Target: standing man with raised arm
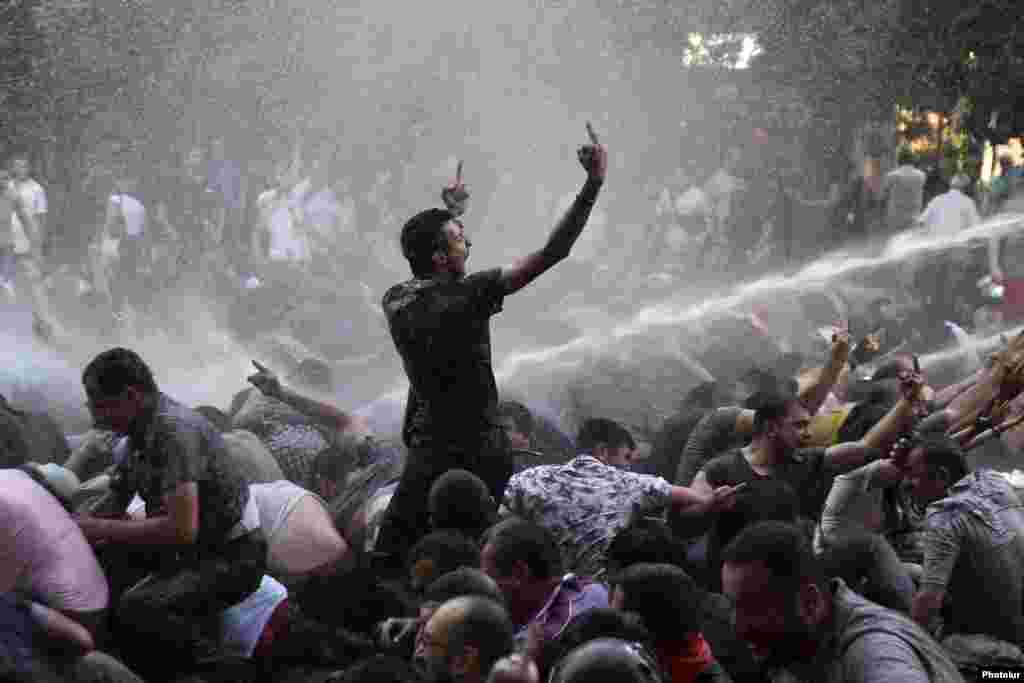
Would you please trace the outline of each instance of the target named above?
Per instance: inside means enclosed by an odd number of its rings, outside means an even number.
[[[402,436],[409,449],[406,465],[380,532],[377,551],[400,557],[426,530],[427,493],[435,479],[449,469],[460,468],[475,473],[487,483],[495,500],[500,500],[513,468],[507,441],[498,416],[498,394],[492,366],[489,319],[501,310],[504,297],[519,290],[568,256],[586,224],[605,178],[608,155],[588,122],[589,144],[578,148],[578,158],[588,175],[583,187],[542,248],[515,261],[511,266],[466,274],[470,243],[460,218],[469,196],[461,178],[461,162],[455,182],[441,193],[447,209],[429,209],[412,217],[401,230],[401,248],[414,277],[389,289],[382,302],[394,343],[402,359],[410,383]]]

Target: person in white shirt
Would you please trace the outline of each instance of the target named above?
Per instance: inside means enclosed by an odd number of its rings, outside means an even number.
[[[918,220],[930,236],[952,237],[963,231],[976,225],[981,221],[976,202],[962,191],[970,185],[970,178],[963,174],[958,174],[951,181],[951,189],[931,200]]]
[[[0,168],[0,286],[7,290],[10,298],[14,298],[13,284],[15,276],[15,246],[16,240],[13,219],[14,214],[19,208],[20,200],[14,189],[7,169]]]
[[[11,158],[10,167],[14,189],[21,199],[26,211],[32,218],[28,226],[23,223],[16,211],[12,216],[15,234],[15,250],[18,255],[32,253],[39,257],[46,232],[46,216],[48,209],[46,193],[42,186],[30,176],[30,165],[26,155],[16,155]]]
[[[148,267],[149,257],[145,236],[147,216],[146,208],[140,199],[137,180],[124,174],[116,181],[115,190],[108,199],[105,229],[101,239],[101,245],[109,241],[115,244],[112,255],[116,262],[116,275],[112,293],[117,311],[123,309],[125,295],[132,298],[134,303],[138,303],[138,295],[142,286],[141,271]],[[104,263],[107,268],[114,264]]]
[[[271,261],[304,261],[308,259],[308,246],[293,215],[293,211],[297,206],[296,198],[289,188],[280,185],[262,193],[257,200],[265,229],[269,236],[267,255]]]

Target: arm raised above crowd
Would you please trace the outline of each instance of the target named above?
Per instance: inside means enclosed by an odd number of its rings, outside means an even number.
[[[825,453],[826,462],[833,470],[846,471],[860,466],[879,453],[886,452],[899,436],[911,427],[915,418],[916,407],[921,403],[923,383],[919,374],[909,373],[901,377],[901,389],[904,395],[889,412],[859,441],[837,444],[827,449]]]
[[[595,133],[588,122],[587,128],[591,143],[579,148],[577,154],[581,164],[587,172],[587,179],[576,199],[555,227],[543,248],[517,260],[512,265],[502,269],[501,278],[506,293],[510,294],[520,290],[556,264],[566,258],[585,227],[604,181],[607,168],[607,151],[599,142]]]
[[[826,365],[813,373],[811,381],[800,387],[799,397],[804,406],[811,415],[815,415],[824,403],[840,378],[847,365],[851,349],[851,340],[848,327],[844,326],[836,329],[832,344],[830,358]]]
[[[307,397],[283,386],[275,373],[253,359],[257,372],[247,378],[260,392],[269,397],[283,402],[298,412],[311,418],[321,424],[341,432],[349,432],[354,431],[369,432],[369,426],[363,418],[349,414],[330,404]]]

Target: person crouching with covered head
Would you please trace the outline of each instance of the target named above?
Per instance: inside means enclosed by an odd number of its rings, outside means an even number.
[[[161,392],[148,365],[134,351],[115,347],[96,356],[82,372],[89,409],[98,427],[128,436],[129,455],[115,468],[112,484],[118,510],[123,512],[136,494],[147,504],[147,518],[142,520],[80,517],[78,523],[89,542],[131,551],[132,562],[151,561],[151,575],[121,595],[116,617],[123,635],[131,639],[145,638],[150,647],[156,644],[194,660],[216,653],[220,613],[258,590],[265,569],[266,545],[259,530],[259,514],[242,477],[234,470],[221,434],[204,418]]]

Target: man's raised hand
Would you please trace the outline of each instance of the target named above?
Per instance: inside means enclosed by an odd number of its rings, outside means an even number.
[[[270,370],[255,360],[251,362],[256,368],[258,372],[247,377],[247,381],[255,386],[260,392],[269,397],[274,398],[280,397],[282,390],[282,385],[276,375]]]
[[[442,200],[448,210],[457,216],[461,215],[465,212],[468,201],[470,195],[462,179],[463,166],[464,162],[460,159],[457,164],[456,175],[455,181],[451,184],[443,188],[441,195]]]
[[[589,120],[586,124],[586,128],[590,144],[579,147],[577,154],[579,161],[587,172],[589,179],[602,183],[605,179],[607,167],[607,150],[600,142]]]

